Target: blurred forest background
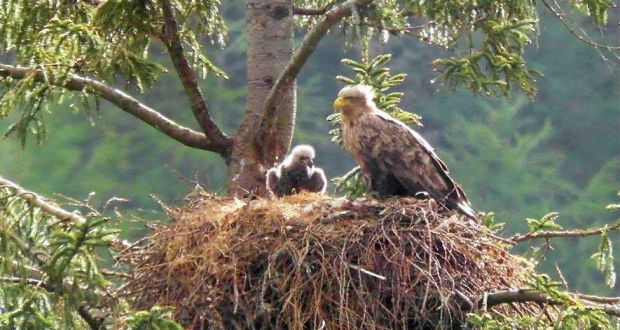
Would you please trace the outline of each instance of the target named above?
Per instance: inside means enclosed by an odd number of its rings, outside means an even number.
[[[538,45],[530,46],[526,54],[531,66],[545,74],[537,81],[538,95],[532,100],[516,93],[509,99],[475,97],[469,92],[447,90],[433,81],[437,75],[429,63],[437,57],[446,55],[442,49],[419,42],[416,37],[394,38],[387,44],[372,44],[371,55],[392,53],[391,70],[409,74],[399,91],[405,92],[402,107],[423,116],[424,127],[419,130],[435,147],[471,199],[476,210],[495,212],[497,220],[506,223],[506,234],[526,231],[525,217],[539,218],[551,211],[560,211],[558,222],[566,228],[593,226],[614,220],[614,214],[605,210],[605,205],[616,201],[620,183],[620,68],[617,61],[603,59],[595,49],[578,41],[551,14],[543,15]],[[71,112],[66,104],[57,106],[53,115],[46,115],[48,140],[39,146],[31,138],[24,149],[13,139],[0,140],[0,173],[29,189],[50,196],[56,193],[83,199],[93,190],[102,202],[114,196],[130,199],[124,211],[148,219],[164,219],[165,215],[150,194],[170,205],[181,205],[184,197],[197,183],[213,191],[223,193],[226,178],[224,162],[218,155],[188,148],[180,148],[179,144],[130,116],[102,102],[100,110],[88,114]],[[331,142],[328,132],[331,128],[325,117],[332,113],[331,105],[341,85],[334,78],[339,74],[352,75],[339,59],[348,58],[359,60],[360,52],[355,46],[342,47],[343,43],[355,44],[350,36],[334,33],[323,41],[299,77],[297,126],[294,143],[310,143],[318,150],[316,164],[324,168],[329,178],[341,175],[355,164],[349,154]],[[224,49],[214,48],[208,54],[231,79],[208,78],[201,86],[208,99],[214,117],[226,132],[234,132],[245,107],[245,36],[243,30],[244,13],[242,1],[227,1],[223,10],[229,24],[228,46]],[[615,295],[620,294],[618,286],[610,293],[592,261],[585,262],[596,249],[598,237],[555,240],[555,251],[549,251],[543,269],[557,278],[555,262],[563,269],[570,289]],[[189,111],[177,111],[189,107],[176,77],[169,75],[141,98],[183,124],[194,122]],[[620,40],[618,25],[605,32],[609,44],[618,44]],[[125,236],[133,239],[143,234],[144,229],[127,223]],[[5,130],[11,121],[0,121],[0,129]],[[593,34],[600,32],[584,19]],[[168,59],[162,56],[161,63],[169,67]],[[619,17],[610,17],[610,22],[617,22]]]

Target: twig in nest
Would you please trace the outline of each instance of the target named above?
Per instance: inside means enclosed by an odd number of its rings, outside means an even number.
[[[346,265],[361,272],[379,279],[385,281],[386,279],[386,277],[375,273],[367,270],[361,267],[350,264],[348,264]]]

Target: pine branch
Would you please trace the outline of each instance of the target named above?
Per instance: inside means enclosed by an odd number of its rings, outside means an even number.
[[[0,282],[7,282],[17,284],[23,283],[32,286],[36,287],[41,288],[49,292],[54,292],[54,289],[44,282],[40,280],[28,278],[12,277],[0,277]],[[78,313],[83,320],[87,323],[92,330],[96,330],[101,329],[102,321],[101,319],[97,319],[93,316],[85,305],[83,305],[77,308]],[[65,285],[69,286],[68,284]]]
[[[0,64],[0,77],[10,77],[14,79],[23,79],[34,71],[36,82],[44,83],[48,82],[54,85],[74,91],[85,91],[100,96],[124,111],[131,114],[154,128],[189,147],[213,151],[217,152],[219,145],[203,134],[180,125],[151,108],[142,103],[133,97],[100,81],[72,74],[68,75],[67,79],[61,80],[48,80],[45,74],[42,70],[25,67]]]
[[[338,5],[327,11],[325,15],[320,20],[307,34],[289,62],[277,79],[270,91],[264,103],[262,111],[260,128],[255,137],[255,144],[259,146],[269,139],[267,137],[275,135],[277,129],[276,124],[278,119],[275,115],[277,107],[286,93],[288,89],[292,88],[293,83],[303,66],[314,51],[322,38],[328,33],[329,29],[339,22],[343,18],[351,14],[354,7],[366,5],[374,0],[349,0]]]
[[[85,218],[77,214],[63,209],[58,206],[47,201],[41,196],[33,192],[26,190],[17,184],[0,176],[0,189],[7,189],[13,192],[10,196],[19,198],[25,200],[31,205],[56,218],[60,221],[71,221],[75,223],[87,223]],[[52,285],[48,282],[37,279],[17,277],[0,277],[0,281],[5,282],[18,283],[22,283],[41,288],[51,293],[74,290],[76,286],[68,283],[63,280],[59,285]],[[93,330],[101,329],[102,320],[94,318],[86,306],[83,305],[78,308],[78,313],[89,326]],[[30,258],[39,266],[44,269],[50,257],[48,253],[35,252]],[[11,238],[25,255],[29,255],[31,251],[28,245],[24,242],[11,231],[6,230]],[[23,267],[36,275],[43,275],[44,271],[28,266]],[[79,242],[75,249],[74,255],[82,244]],[[7,260],[5,258],[0,257],[0,259]]]
[[[11,271],[22,270],[22,269],[32,273],[34,274],[32,275],[36,275],[40,276],[44,274],[44,272],[40,270],[30,266],[26,265],[21,265],[11,258],[11,260],[8,259],[4,257],[0,256],[0,264],[8,265]]]
[[[564,230],[552,231],[540,231],[532,232],[524,234],[519,234],[515,235],[508,240],[512,241],[515,244],[521,242],[536,239],[542,238],[547,239],[557,237],[582,237],[595,235],[599,235],[606,231],[612,231],[620,229],[620,221],[610,226],[598,227],[587,229]]]
[[[0,232],[10,239],[17,247],[21,253],[29,259],[35,264],[39,266],[43,266],[46,262],[50,255],[45,252],[39,250],[33,251],[29,245],[23,240],[14,233],[10,228],[6,227],[0,227]],[[26,266],[32,271],[33,267]],[[36,271],[41,272],[40,269]]]
[[[78,214],[67,211],[55,205],[48,202],[41,196],[33,192],[25,190],[18,185],[0,176],[0,188],[8,188],[14,191],[15,195],[27,201],[31,204],[39,208],[45,212],[57,218],[62,221],[66,220],[70,220],[77,223],[85,222],[86,220]]]
[[[184,52],[181,40],[179,34],[178,24],[175,17],[173,6],[169,0],[161,0],[165,25],[164,42],[176,71],[178,76],[181,81],[191,106],[192,112],[202,130],[213,142],[214,151],[220,153],[224,158],[228,158],[232,145],[232,140],[221,131],[210,116],[206,100],[199,87],[197,76],[190,64]]]

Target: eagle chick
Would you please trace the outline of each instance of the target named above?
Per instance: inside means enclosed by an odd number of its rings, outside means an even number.
[[[327,182],[325,175],[322,169],[314,166],[313,160],[315,156],[315,151],[313,147],[309,145],[297,145],[281,164],[271,168],[267,173],[266,178],[266,185],[268,190],[277,197],[281,197],[286,195],[290,195],[304,191],[314,192],[322,194],[325,193]]]
[[[449,209],[458,211],[475,221],[476,217],[463,190],[450,176],[447,166],[441,161],[427,141],[415,131],[403,123],[377,108],[373,100],[374,96],[372,87],[365,85],[356,85],[343,88],[334,103],[334,110],[342,113],[343,145],[353,156],[359,165],[366,180],[368,189],[377,193],[380,197],[399,196],[414,196],[427,195],[444,205]]]

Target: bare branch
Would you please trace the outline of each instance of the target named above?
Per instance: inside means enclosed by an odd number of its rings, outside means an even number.
[[[212,141],[217,150],[212,150],[221,154],[227,159],[232,145],[232,140],[222,132],[214,122],[210,116],[206,101],[198,85],[197,77],[184,52],[181,40],[179,34],[178,24],[175,17],[173,6],[169,0],[161,0],[165,24],[164,43],[167,49],[178,76],[181,81],[190,103],[193,114],[202,130]]]
[[[586,229],[565,230],[553,231],[548,231],[532,232],[524,234],[518,234],[513,236],[509,240],[516,244],[517,243],[530,240],[542,238],[547,239],[557,237],[583,237],[588,236],[599,235],[606,231],[612,231],[620,229],[620,221],[610,226],[598,227]]]
[[[68,220],[79,223],[86,222],[85,218],[75,213],[67,211],[47,201],[42,197],[35,193],[24,189],[18,185],[0,176],[0,188],[8,188],[14,192],[14,194],[27,201],[31,204],[39,208],[45,212],[61,220]]]
[[[475,301],[474,307],[483,309],[502,304],[517,303],[526,303],[530,302],[542,305],[564,305],[561,301],[555,300],[546,294],[526,289],[520,289],[518,290],[502,291],[483,295],[470,300]],[[587,304],[588,307],[600,310],[611,316],[620,317],[620,308],[614,305],[618,298],[611,298],[568,293],[578,298],[592,302],[598,302],[603,304]],[[464,306],[465,311],[469,310],[468,306]],[[587,297],[590,299],[585,299],[582,297]]]
[[[75,91],[81,91],[85,90],[92,94],[98,95],[116,106],[122,110],[138,118],[154,128],[189,147],[213,151],[217,152],[219,145],[210,140],[203,134],[180,125],[151,108],[147,106],[131,96],[102,82],[93,79],[70,74],[67,78],[61,81],[53,80],[49,83]],[[22,79],[33,72],[35,72],[35,81],[43,83],[47,81],[43,70],[24,67],[0,64],[0,77],[11,77],[15,79]]]
[[[557,2],[553,1],[556,7],[555,8],[550,4],[548,0],[543,0],[544,5],[565,27],[572,35],[582,42],[589,45],[594,47],[598,50],[600,49],[604,49],[613,53],[616,58],[620,58],[614,51],[620,50],[620,46],[616,46],[601,44],[594,41],[583,28],[580,27],[567,16]]]
[[[598,303],[607,304],[615,304],[620,303],[620,297],[605,297],[590,295],[577,293],[573,293],[575,297],[580,299]]]
[[[354,6],[358,6],[367,5],[374,0],[349,0],[331,8],[307,34],[294,54],[291,60],[281,73],[269,93],[265,101],[262,111],[260,128],[255,138],[255,144],[260,147],[265,141],[268,141],[267,137],[275,134],[277,118],[275,115],[277,107],[281,101],[287,90],[291,88],[296,78],[304,64],[314,51],[322,38],[326,35],[330,28],[336,24],[343,18],[351,14]]]
[[[554,300],[545,294],[530,290],[522,289],[513,291],[504,291],[492,293],[477,299],[477,303],[478,307],[486,306],[488,308],[498,305],[508,303],[520,303],[533,302],[539,304],[547,304],[556,305],[561,303]]]
[[[606,314],[620,318],[620,308],[614,305],[605,305],[600,307]]]
[[[310,16],[316,16],[325,14],[332,6],[333,5],[328,5],[323,8],[318,9],[314,8],[308,8],[294,7],[293,10],[293,14],[295,15]]]

